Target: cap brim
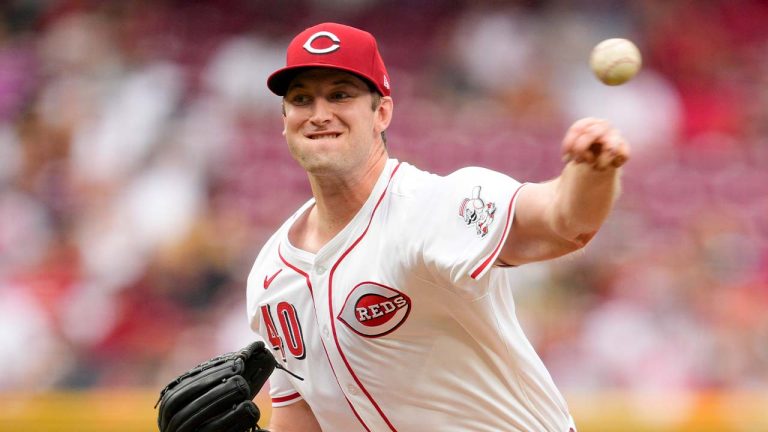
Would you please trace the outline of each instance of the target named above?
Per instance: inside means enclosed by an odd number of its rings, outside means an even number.
[[[275,94],[279,96],[285,96],[291,82],[297,74],[304,70],[312,68],[322,68],[339,70],[351,73],[362,79],[381,94],[385,94],[375,83],[372,78],[365,75],[354,69],[321,63],[305,63],[307,64],[296,65],[280,69],[271,74],[268,78],[267,83],[268,88]]]

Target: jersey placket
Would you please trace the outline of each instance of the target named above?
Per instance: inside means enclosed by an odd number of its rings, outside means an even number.
[[[325,276],[323,283],[323,295],[326,301],[321,301],[322,296],[317,296],[315,300],[318,306],[322,302],[325,310],[321,313],[318,307],[318,319],[323,321],[321,334],[325,334],[326,327],[329,334],[325,347],[340,386],[358,416],[364,413],[366,426],[378,431],[397,431],[388,417],[354,372],[349,356],[344,353],[336,328],[339,323],[336,318],[343,307],[343,303],[355,281],[347,279],[354,271],[339,270],[345,259],[349,254],[353,253],[368,231],[378,208],[385,196],[390,183],[400,165],[398,164],[391,173],[386,184],[375,194],[376,200],[365,220],[358,220],[360,230],[347,239],[352,241],[343,247],[343,252],[332,260],[323,258],[328,256],[328,250],[324,250],[317,256],[314,270],[318,276]],[[328,262],[333,262],[329,269]]]
[[[360,399],[362,395],[349,373],[340,356],[333,330],[333,322],[334,310],[329,308],[329,270],[327,261],[318,256],[315,260],[309,275],[310,280],[314,289],[314,303],[317,322],[322,345],[336,380],[350,407],[363,428],[368,431],[381,430],[378,426],[369,424],[371,416],[367,411],[364,401]]]

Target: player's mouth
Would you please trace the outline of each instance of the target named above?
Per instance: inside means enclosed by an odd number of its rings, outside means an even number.
[[[337,138],[341,135],[340,133],[330,132],[324,132],[322,133],[317,133],[307,134],[308,138],[313,140],[328,139],[333,139]]]

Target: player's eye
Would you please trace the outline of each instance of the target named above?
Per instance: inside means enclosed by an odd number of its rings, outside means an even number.
[[[289,101],[291,104],[300,106],[309,104],[311,102],[311,98],[307,95],[303,94],[294,94],[289,97]]]
[[[335,101],[339,101],[347,99],[351,97],[352,96],[348,93],[344,91],[336,91],[331,94],[330,99]]]

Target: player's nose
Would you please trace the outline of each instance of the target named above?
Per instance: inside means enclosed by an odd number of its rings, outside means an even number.
[[[321,125],[327,123],[331,120],[333,115],[331,107],[329,102],[318,98],[313,102],[310,118],[309,120],[314,124]]]

